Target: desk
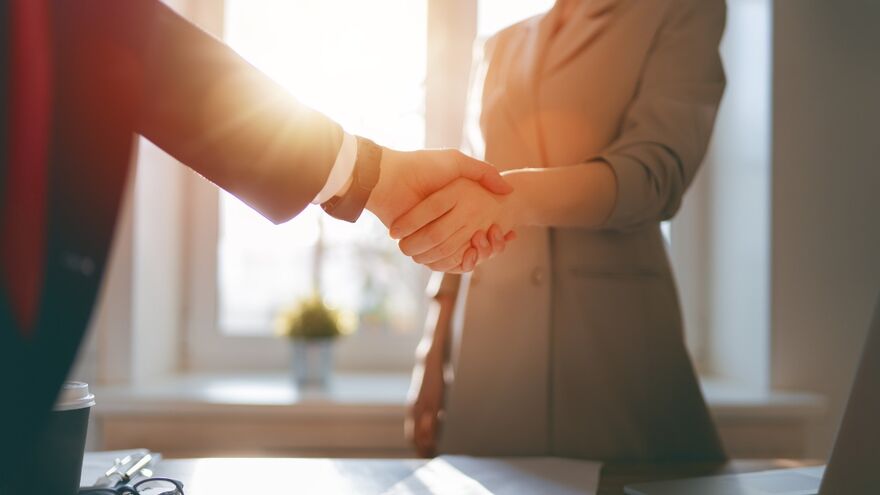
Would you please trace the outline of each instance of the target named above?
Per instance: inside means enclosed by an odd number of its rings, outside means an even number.
[[[184,481],[187,495],[237,495],[243,493],[254,495],[270,494],[279,495],[379,495],[399,481],[407,477],[427,461],[412,459],[311,459],[279,458],[240,458],[236,459],[196,459],[163,461],[156,469],[156,475],[172,477]],[[624,485],[640,482],[708,475],[753,472],[773,469],[816,465],[818,462],[781,460],[735,461],[724,463],[612,463],[604,465],[598,495],[622,495]]]
[[[776,469],[815,466],[823,463],[816,461],[801,461],[778,459],[774,460],[736,460],[724,463],[610,463],[603,466],[598,495],[622,495],[624,486],[637,483],[694,477],[755,472]]]

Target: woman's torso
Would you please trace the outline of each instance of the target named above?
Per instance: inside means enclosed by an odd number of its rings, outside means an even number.
[[[694,441],[674,430],[682,421],[709,425],[684,346],[677,297],[658,223],[628,232],[582,229],[525,228],[504,254],[478,268],[471,277],[465,277],[459,296],[451,349],[455,381],[448,390],[446,424],[440,443],[442,451],[483,455],[561,455],[596,459],[682,457],[689,451],[699,458],[715,448],[713,431]],[[503,169],[566,166],[587,161],[616,139],[627,108],[638,90],[640,72],[650,52],[668,1],[592,0],[582,3],[567,24],[551,37],[554,11],[508,28],[490,42],[481,121],[488,161]]]

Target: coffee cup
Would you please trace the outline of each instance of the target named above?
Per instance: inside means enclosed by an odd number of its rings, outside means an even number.
[[[66,382],[62,388],[52,412],[32,451],[27,463],[31,472],[39,474],[38,483],[40,493],[55,495],[76,495],[79,489],[90,410],[95,404],[95,396],[90,393],[88,385],[82,382]]]

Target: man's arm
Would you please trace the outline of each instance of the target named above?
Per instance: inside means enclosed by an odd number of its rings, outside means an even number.
[[[133,0],[124,2],[110,2],[107,23],[115,23],[116,34],[125,40],[139,71],[139,108],[135,125],[137,131],[182,162],[253,207],[272,221],[281,222],[295,216],[316,197],[326,182],[343,143],[343,131],[335,122],[297,102],[286,90],[244,60],[229,47],[182,18],[160,2],[153,0]]]
[[[117,58],[134,74],[133,92],[139,105],[134,124],[135,130],[188,166],[259,211],[275,223],[293,218],[312,201],[322,201],[329,195],[343,195],[352,181],[340,179],[357,171],[359,163],[350,163],[351,147],[342,146],[346,140],[341,127],[327,117],[297,102],[287,91],[244,60],[225,44],[193,25],[156,0],[131,0],[124,2],[105,2],[85,32],[103,33],[107,40],[100,49],[126,52]],[[442,150],[405,153],[383,149],[378,181],[370,192],[366,206],[387,225],[430,194],[459,177],[468,178],[501,195],[511,191],[495,168],[455,151]],[[332,192],[341,183],[342,190]]]

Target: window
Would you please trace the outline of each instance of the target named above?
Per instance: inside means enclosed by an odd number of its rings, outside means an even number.
[[[364,134],[390,146],[407,149],[460,143],[463,123],[466,150],[480,156],[482,147],[476,122],[480,104],[474,76],[467,104],[468,71],[476,74],[483,41],[503,27],[551,8],[553,0],[473,0],[464,3],[441,0],[296,0],[210,0],[225,3],[225,39],[247,59],[288,88],[298,99],[338,120],[349,132]],[[331,303],[359,319],[359,331],[341,342],[336,366],[348,370],[407,371],[412,364],[414,347],[421,336],[426,302],[423,289],[429,273],[399,254],[380,223],[368,213],[354,227],[337,221],[312,208],[283,226],[275,226],[234,199],[202,183],[189,185],[187,211],[191,212],[189,297],[184,310],[189,330],[184,340],[185,369],[283,369],[288,352],[272,335],[276,311],[319,289]],[[731,4],[728,31],[722,49],[728,69],[729,83],[709,160],[689,192],[680,215],[663,229],[672,245],[670,253],[679,283],[689,346],[701,372],[728,375],[721,346],[728,331],[714,301],[723,290],[715,269],[721,257],[715,238],[721,230],[714,213],[725,196],[715,191],[722,163],[732,160],[729,149],[740,126],[735,112],[738,102],[770,77],[764,70],[740,68],[739,56],[751,46],[739,39],[751,20],[745,7]],[[753,322],[755,339],[759,340],[764,328]],[[726,165],[723,169],[731,174],[744,167]],[[742,242],[761,238],[750,234]]]
[[[521,20],[539,14],[548,10],[553,6],[556,0],[480,0],[478,4],[478,36],[484,39]]]
[[[193,195],[196,217],[191,251],[199,257],[194,261],[187,354],[190,368],[280,368],[287,356],[272,335],[274,317],[280,309],[318,290],[333,305],[358,318],[358,331],[341,343],[338,359],[340,369],[409,370],[414,348],[421,336],[427,301],[423,289],[430,273],[401,254],[381,223],[368,213],[354,226],[332,219],[313,206],[283,226],[275,226],[230,195],[204,189]],[[431,84],[427,69],[430,54],[453,44],[471,46],[475,30],[479,41],[507,25],[550,8],[552,0],[483,0],[468,7],[453,7],[440,0],[385,0],[368,3],[360,0],[225,0],[225,39],[239,53],[284,86],[302,102],[328,115],[350,132],[369,136],[382,144],[405,150],[425,147],[428,136],[463,124],[425,111],[430,105],[463,108],[466,101],[440,83]],[[451,69],[466,79],[469,60],[450,64]],[[444,39],[428,36],[432,24]]]
[[[387,0],[383,2],[365,2],[358,0],[311,1],[227,0],[226,40],[241,54],[280,83],[304,103],[332,117],[351,133],[365,135],[394,148],[416,149],[424,146],[424,88],[427,30],[425,0]],[[368,213],[355,227],[331,218],[315,206],[278,228],[225,192],[220,198],[219,277],[219,330],[226,335],[271,335],[273,319],[281,308],[319,291],[330,304],[359,317],[359,332],[411,333],[420,327],[424,305],[423,289],[427,274],[399,253],[380,222]]]

